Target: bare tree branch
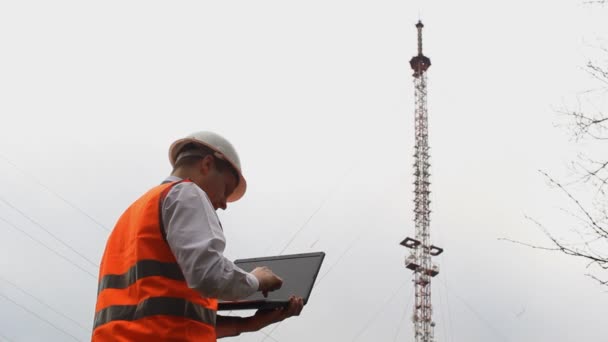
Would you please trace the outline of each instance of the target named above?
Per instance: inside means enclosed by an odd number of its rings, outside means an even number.
[[[605,281],[598,278],[591,274],[585,274],[588,276],[593,279],[597,281],[602,285],[608,285],[608,281]]]
[[[508,239],[500,239],[535,249],[550,251],[557,251],[566,255],[577,257],[587,261],[586,267],[598,266],[604,270],[608,270],[608,158],[589,157],[585,154],[579,153],[577,160],[571,163],[571,170],[575,179],[565,182],[558,181],[550,176],[546,171],[538,170],[552,186],[558,188],[569,200],[575,209],[571,210],[561,209],[575,220],[574,225],[568,228],[568,237],[556,237],[554,228],[550,230],[535,219],[526,216],[526,218],[535,224],[551,242],[551,247],[540,246]],[[590,140],[596,143],[603,143],[608,140],[608,113],[597,106],[605,104],[604,100],[608,91],[608,61],[597,62],[589,60],[583,69],[593,79],[599,83],[599,88],[584,91],[576,96],[576,107],[563,105],[565,109],[556,111],[566,118],[565,124],[558,124],[570,130],[573,140],[577,142]],[[580,199],[580,195],[574,196],[573,186],[584,186],[585,190],[590,187],[594,190],[591,197],[582,197],[590,200],[590,205]],[[596,6],[608,4],[608,0],[589,0],[584,3]],[[591,274],[586,275],[603,285],[608,287],[608,280],[603,280]],[[604,46],[598,46],[602,53],[608,54],[608,49]]]
[[[506,238],[498,238],[498,240],[503,241],[507,241],[512,243],[521,245],[535,249],[545,250],[552,251],[560,251],[560,249],[558,248],[543,247],[530,244],[518,241],[513,240]]]
[[[576,205],[582,213],[586,216],[590,223],[593,229],[599,234],[605,237],[608,237],[608,231],[604,227],[600,226],[592,216],[578,200],[566,189],[558,182],[556,181],[550,176],[545,172],[541,170],[538,171],[545,176],[552,184],[556,186],[566,194]]]
[[[606,84],[607,86],[608,84],[608,71],[605,70],[594,63],[590,61],[587,64],[588,72],[595,78],[601,82]]]

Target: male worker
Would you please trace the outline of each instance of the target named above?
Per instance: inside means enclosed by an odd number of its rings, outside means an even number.
[[[169,155],[173,170],[171,176],[138,199],[122,214],[108,240],[101,264],[92,340],[96,342],[115,341],[193,341],[208,342],[227,336],[236,336],[242,332],[255,331],[291,316],[299,315],[303,307],[303,299],[292,297],[287,308],[275,310],[259,310],[254,316],[245,318],[216,316],[217,299],[233,300],[247,297],[259,290],[266,294],[281,287],[283,280],[266,267],[256,268],[251,273],[245,272],[223,256],[225,241],[223,230],[215,211],[227,208],[227,202],[234,202],[242,197],[246,189],[246,182],[242,174],[239,157],[231,144],[220,135],[210,132],[199,132],[174,142],[170,148]]]

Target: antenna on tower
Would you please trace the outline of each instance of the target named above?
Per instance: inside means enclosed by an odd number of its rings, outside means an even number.
[[[430,59],[423,54],[422,47],[422,29],[424,26],[420,20],[416,25],[418,32],[418,52],[417,56],[414,56],[410,61],[410,65],[414,72],[413,76],[418,79],[422,74],[424,72],[430,67],[431,63]],[[426,81],[424,90],[426,91]],[[425,110],[426,108],[426,102],[425,104]]]
[[[408,237],[400,243],[411,251],[405,260],[405,267],[414,273],[415,299],[413,318],[416,342],[434,342],[434,328],[435,324],[432,319],[431,284],[431,279],[439,273],[439,267],[431,261],[432,257],[442,253],[443,249],[430,243],[430,166],[429,157],[426,73],[431,64],[430,59],[423,54],[422,35],[423,23],[419,20],[416,26],[418,33],[418,54],[410,60],[410,65],[413,70],[415,93],[415,160],[414,164],[415,188],[414,208],[415,238]]]

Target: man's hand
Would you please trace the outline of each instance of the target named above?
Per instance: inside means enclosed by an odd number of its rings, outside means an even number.
[[[233,336],[237,336],[245,332],[257,331],[271,324],[279,322],[289,317],[301,315],[300,314],[303,308],[303,298],[291,296],[287,307],[274,309],[258,310],[254,316],[249,317],[221,316],[217,315],[216,332],[218,338]]]
[[[273,291],[278,289],[282,287],[283,280],[272,272],[268,267],[262,266],[264,267],[258,267],[254,269],[251,273],[258,279],[259,285],[258,291],[262,291],[264,297],[267,297],[269,291]]]
[[[287,318],[294,316],[299,316],[304,306],[303,299],[300,297],[291,296],[287,307],[274,309],[258,310],[253,317],[254,320],[263,327],[271,324],[279,322]]]

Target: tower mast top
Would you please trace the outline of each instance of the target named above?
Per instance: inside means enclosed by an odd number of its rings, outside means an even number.
[[[418,55],[413,57],[410,61],[410,65],[414,72],[413,76],[417,78],[419,77],[430,67],[431,63],[430,58],[423,55],[422,48],[422,29],[424,26],[420,19],[416,25],[418,32]]]
[[[418,30],[418,56],[423,56],[422,49],[422,29],[424,26],[420,20],[419,20],[416,26]]]

